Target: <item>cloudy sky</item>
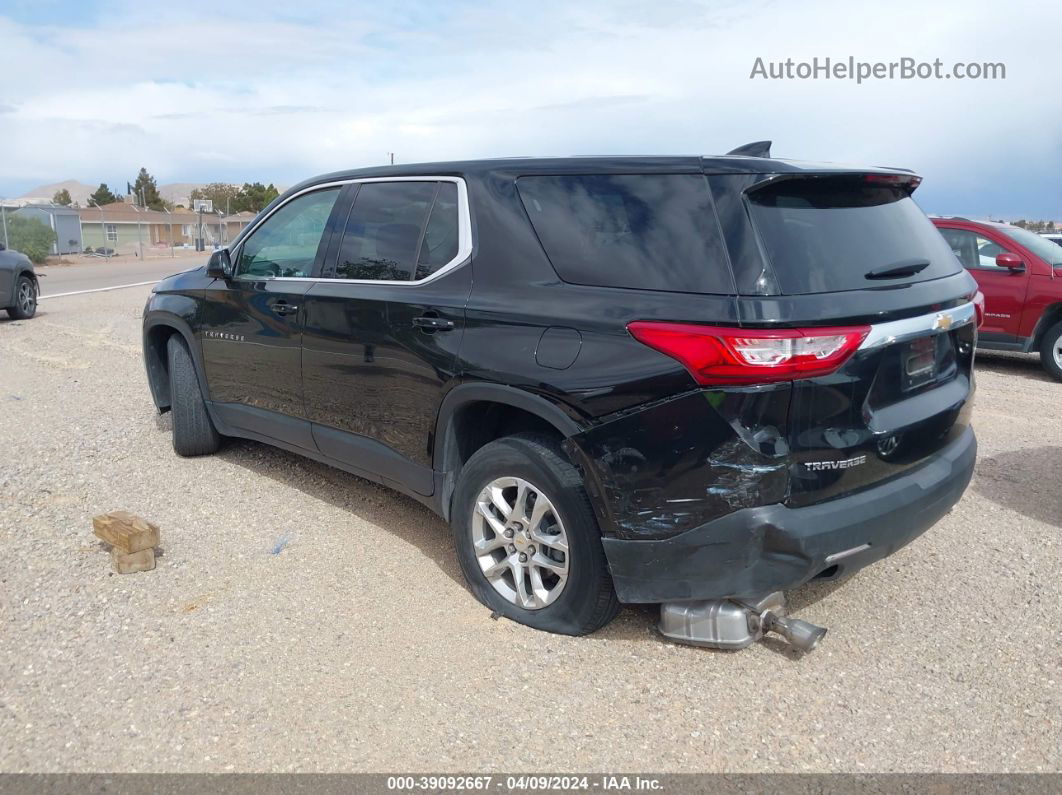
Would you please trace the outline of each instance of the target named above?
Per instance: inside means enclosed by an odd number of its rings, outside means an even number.
[[[894,2],[863,5],[850,2],[684,1],[485,2],[458,0],[369,3],[292,0],[231,4],[185,0],[166,4],[112,0],[2,0],[0,18],[0,195],[14,196],[38,184],[70,179],[121,186],[145,165],[160,182],[257,180],[288,184],[321,171],[385,163],[389,151],[401,162],[513,155],[721,153],[750,140],[772,139],[777,157],[913,167],[926,178],[917,196],[927,212],[1062,219],[1062,4],[1025,2]],[[769,61],[849,58],[865,61],[927,60],[1004,63],[1006,80],[751,80],[756,57]]]

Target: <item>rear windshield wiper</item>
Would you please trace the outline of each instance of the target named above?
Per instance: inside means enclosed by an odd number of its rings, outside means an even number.
[[[877,268],[865,274],[865,278],[870,279],[886,279],[897,278],[915,275],[930,265],[930,261],[926,259],[913,258],[901,261]]]

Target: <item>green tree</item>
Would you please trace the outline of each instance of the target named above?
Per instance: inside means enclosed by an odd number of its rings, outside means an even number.
[[[106,183],[101,183],[95,192],[90,196],[89,201],[93,206],[101,206],[116,203],[119,199],[109,189]]]
[[[194,201],[201,199],[212,200],[214,211],[229,212],[234,212],[238,211],[240,191],[236,186],[225,183],[211,183],[201,188],[194,188],[189,195],[189,200],[194,208]]]
[[[20,251],[30,258],[34,263],[43,263],[52,250],[52,247],[56,240],[56,233],[46,224],[36,219],[22,217],[18,215],[8,214],[6,219],[9,247],[14,250]]]
[[[155,179],[142,166],[133,184],[134,201],[154,210],[161,210],[166,209],[166,204],[159,193]]]
[[[70,206],[72,203],[72,198],[69,192],[69,190],[64,188],[55,193],[52,198],[53,203],[64,206]]]
[[[271,182],[267,187],[258,181],[254,183],[244,183],[238,194],[239,204],[234,204],[232,208],[233,212],[244,211],[259,212],[280,194],[277,189]]]

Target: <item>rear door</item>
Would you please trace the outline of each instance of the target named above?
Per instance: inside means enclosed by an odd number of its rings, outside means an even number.
[[[464,313],[472,278],[470,263],[471,235],[464,183],[457,178],[424,178],[362,182],[326,258],[324,277],[305,296],[306,321],[303,362],[307,409],[319,451],[332,458],[425,494],[432,493],[431,445],[438,409],[445,386],[450,380],[464,328]]]
[[[724,227],[742,249],[739,258],[732,249],[744,322],[749,325],[820,326],[856,326],[868,329],[861,347],[838,371],[825,376],[794,381],[787,437],[791,452],[789,505],[806,505],[869,486],[924,461],[962,433],[968,424],[973,386],[974,307],[970,302],[974,287],[952,252],[910,196],[917,182],[901,175],[807,175],[775,180],[745,177],[739,200],[728,178],[713,178],[713,186],[728,195],[718,203]],[[735,229],[744,223],[735,214],[744,209],[752,229]]]
[[[1029,281],[1030,270],[1027,263],[1025,270],[1017,271],[996,265],[995,259],[998,254],[1007,252],[1020,254],[1005,236],[981,230],[938,224],[939,231],[955,255],[976,280],[985,297],[985,318],[980,332],[987,337],[1002,342],[1014,342],[1018,340]]]
[[[210,397],[227,424],[291,444],[313,450],[304,401],[301,361],[304,296],[312,283],[311,278],[319,270],[328,239],[328,223],[342,188],[335,186],[307,192],[288,201],[263,221],[233,252],[234,278],[215,280],[207,287],[198,321]]]

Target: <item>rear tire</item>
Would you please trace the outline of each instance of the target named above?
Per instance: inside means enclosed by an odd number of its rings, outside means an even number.
[[[1048,373],[1056,379],[1062,381],[1062,321],[1059,321],[1046,331],[1041,341],[1040,350],[1041,364]]]
[[[15,282],[14,304],[5,310],[12,319],[23,320],[32,318],[37,310],[37,286],[34,279],[25,275],[20,275]]]
[[[185,457],[210,454],[217,451],[220,445],[220,437],[207,411],[191,355],[185,343],[176,333],[169,338],[167,346],[171,395],[172,429],[173,448],[177,454]]]
[[[620,609],[602,547],[599,529],[580,475],[561,450],[556,440],[543,434],[526,433],[507,437],[491,442],[476,452],[462,469],[454,494],[451,520],[459,562],[473,595],[493,611],[533,628],[569,635],[589,634],[610,622]],[[499,531],[516,527],[516,537],[506,537]],[[527,563],[517,563],[522,553]],[[521,505],[519,494],[527,495]]]

